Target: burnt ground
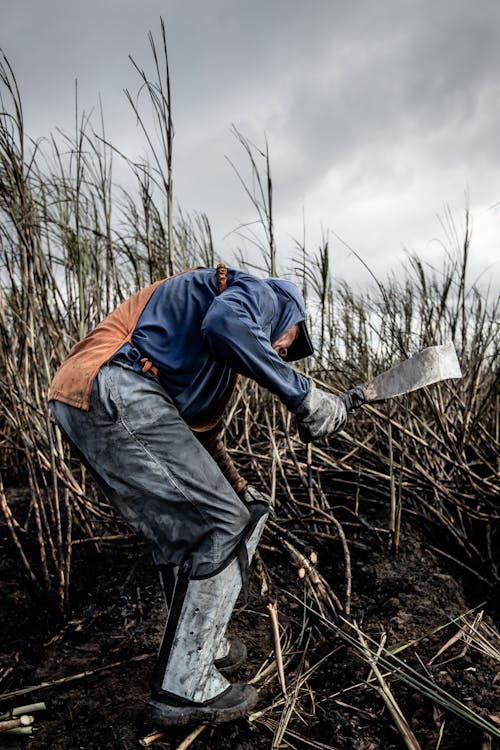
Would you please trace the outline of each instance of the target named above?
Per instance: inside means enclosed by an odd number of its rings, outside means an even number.
[[[92,674],[0,702],[0,710],[44,699],[48,710],[36,717],[37,733],[32,737],[0,736],[0,745],[15,749],[29,747],[59,749],[139,748],[137,718],[148,695],[148,681],[163,628],[162,602],[156,574],[147,549],[131,537],[103,544],[99,553],[89,543],[75,545],[71,612],[66,622],[58,622],[43,603],[28,591],[5,528],[0,525],[0,693],[87,672]],[[432,630],[485,601],[485,592],[457,565],[428,548],[436,543],[409,514],[405,521],[399,554],[395,557],[386,547],[383,534],[372,529],[386,525],[386,509],[382,505],[369,509],[363,525],[350,528],[348,536],[352,560],[352,614],[365,632],[378,641],[384,629],[388,646],[420,639],[400,656],[484,716],[500,714],[500,680],[497,663],[460,641],[448,648],[430,667],[426,664],[458,629],[455,625],[429,636]],[[323,747],[344,750],[388,750],[406,747],[376,689],[364,684],[370,668],[328,627],[311,614],[302,637],[304,584],[274,535],[266,531],[260,553],[279,612],[288,686],[294,686],[295,675],[327,657],[298,692],[294,711],[281,747]],[[390,686],[423,749],[458,750],[500,748],[499,740],[487,740],[481,731],[435,706],[412,688],[391,677]],[[237,680],[251,679],[264,662],[273,663],[271,630],[260,578],[252,573],[248,602],[239,601],[230,630],[247,643],[249,660],[237,673]],[[242,719],[224,726],[206,728],[190,747],[247,749],[271,748],[280,706],[268,711],[253,725]],[[342,599],[344,575],[342,548],[337,541],[324,539],[317,542],[318,568]],[[175,749],[192,730],[185,728],[170,732],[153,747]],[[266,708],[281,694],[276,676],[262,687],[260,708]],[[305,527],[288,519],[280,523],[300,535]],[[492,598],[484,605],[484,621],[492,625]]]

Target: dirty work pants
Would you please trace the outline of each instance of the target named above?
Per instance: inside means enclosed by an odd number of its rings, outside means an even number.
[[[229,484],[214,461],[182,419],[168,394],[154,379],[146,378],[119,364],[102,366],[93,386],[90,411],[86,412],[56,401],[51,402],[52,413],[58,425],[83,456],[111,503],[132,529],[152,544],[156,565],[188,566],[192,575],[210,575],[233,554],[250,521],[249,511]]]

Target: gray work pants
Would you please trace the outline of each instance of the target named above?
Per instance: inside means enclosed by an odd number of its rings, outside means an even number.
[[[233,554],[250,520],[247,508],[231,487],[212,458],[199,442],[182,419],[168,394],[154,379],[147,378],[122,365],[113,364],[102,367],[93,385],[90,410],[86,412],[56,401],[51,401],[51,409],[57,423],[83,456],[112,504],[132,529],[152,544],[155,561],[158,565],[191,566],[191,575],[210,575]]]

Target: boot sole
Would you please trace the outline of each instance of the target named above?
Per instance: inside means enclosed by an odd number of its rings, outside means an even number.
[[[156,726],[163,727],[182,726],[198,722],[216,724],[225,723],[246,716],[256,704],[258,700],[258,691],[252,690],[243,702],[234,706],[217,705],[217,702],[205,705],[181,706],[176,706],[151,699],[146,705],[143,714],[145,718]]]

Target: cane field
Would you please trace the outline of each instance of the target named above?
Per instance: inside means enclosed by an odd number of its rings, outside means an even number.
[[[489,750],[500,747],[500,577],[498,296],[469,279],[469,262],[475,252],[470,217],[446,217],[449,241],[433,267],[410,255],[404,268],[357,291],[332,275],[333,244],[327,237],[317,248],[296,241],[293,261],[284,263],[276,244],[273,219],[272,153],[233,131],[242,149],[234,180],[247,195],[257,219],[248,238],[254,252],[221,258],[213,240],[209,216],[184,214],[177,204],[173,186],[174,119],[164,29],[159,42],[151,38],[151,58],[145,70],[133,61],[141,96],[128,92],[132,118],[136,117],[151,159],[135,162],[115,149],[98,114],[90,118],[76,108],[74,133],[57,133],[36,144],[24,128],[22,99],[10,61],[0,58],[0,730],[0,745],[15,748],[136,748],[316,748],[320,750]],[[267,526],[254,563],[247,597],[240,596],[229,631],[247,642],[249,658],[236,677],[257,687],[261,700],[251,716],[223,726],[202,725],[160,733],[135,722],[149,691],[148,683],[165,618],[155,569],[146,546],[127,531],[55,428],[45,399],[51,377],[71,346],[133,292],[158,279],[194,266],[214,267],[220,261],[263,275],[282,275],[295,281],[305,294],[316,354],[298,368],[334,394],[366,381],[428,346],[454,341],[464,377],[358,410],[339,434],[307,447],[299,441],[292,416],[275,398],[250,381],[241,380],[226,415],[226,444],[243,475],[275,499],[275,514]],[[115,160],[126,160],[135,186],[126,190],[112,178]]]

